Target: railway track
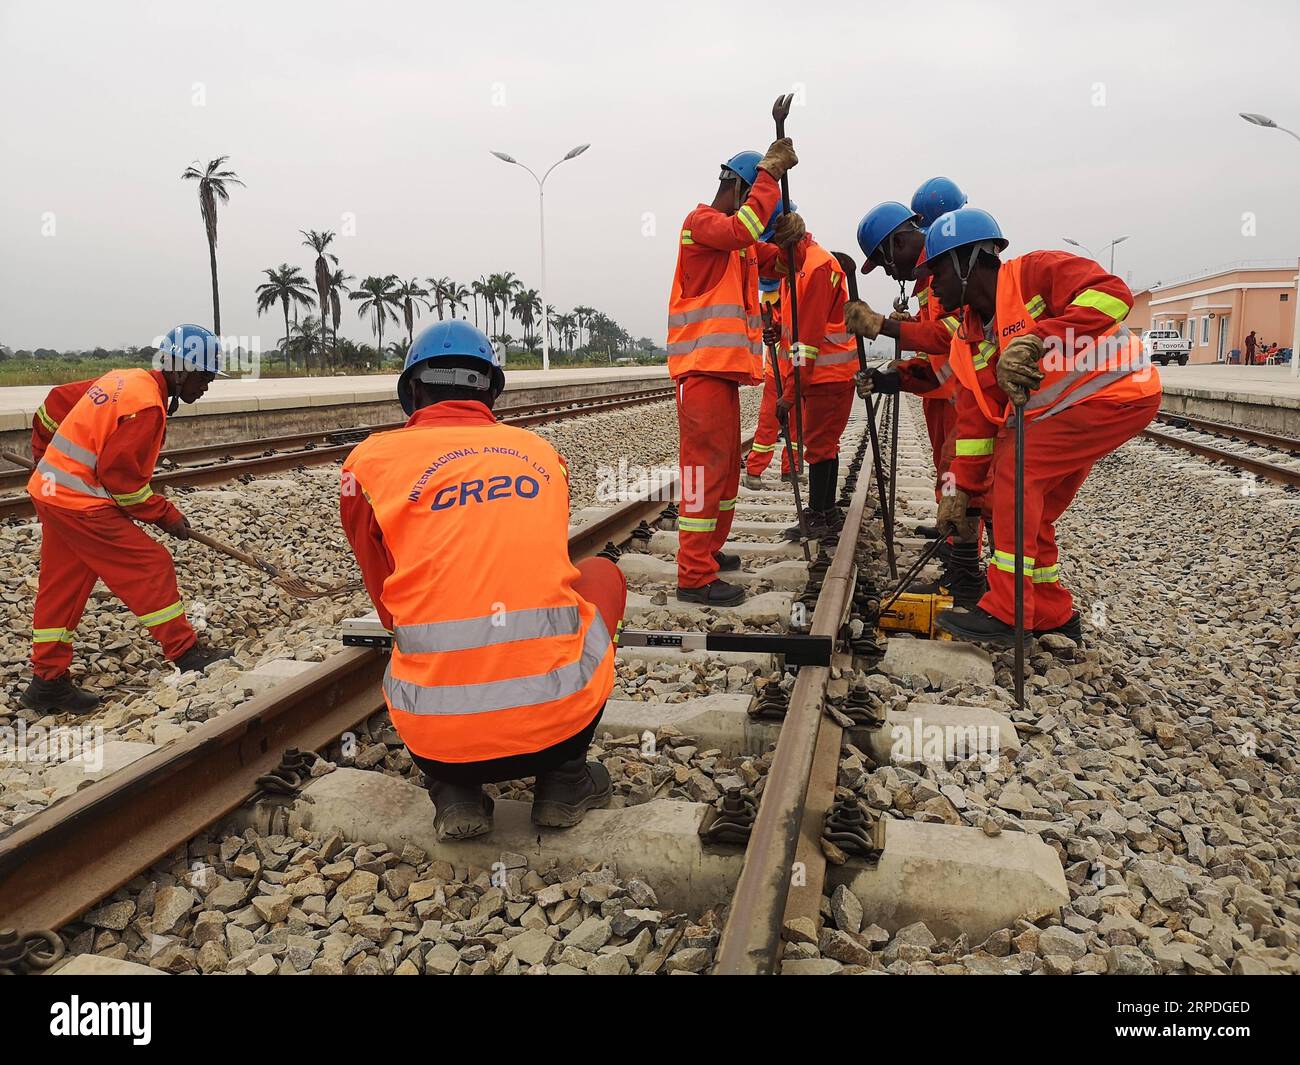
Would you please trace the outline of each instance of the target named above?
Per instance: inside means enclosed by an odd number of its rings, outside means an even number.
[[[152,485],[193,487],[223,483],[245,477],[264,475],[310,465],[323,465],[342,460],[359,440],[372,433],[400,428],[404,421],[377,425],[349,427],[174,449],[162,453]],[[502,407],[496,411],[501,422],[526,427],[672,399],[672,387],[633,390],[620,394],[566,403],[548,402]],[[22,469],[0,470],[0,490],[14,495],[0,497],[0,519],[30,517],[34,512],[24,488],[30,475]]]
[[[885,817],[837,786],[845,753],[869,748],[885,719],[858,707],[852,716],[827,711],[828,702],[844,705],[844,677],[877,661],[880,649],[849,625],[870,617],[871,580],[881,565],[873,528],[872,465],[863,412],[857,411],[842,444],[844,529],[821,546],[810,568],[779,531],[795,517],[788,495],[770,470],[771,491],[742,490],[732,537],[752,596],[738,609],[703,612],[713,631],[805,631],[837,641],[832,665],[785,669],[779,661],[739,655],[752,676],[744,689],[701,717],[690,702],[610,700],[597,735],[645,735],[659,724],[676,724],[715,756],[746,755],[766,770],[748,787],[728,787],[693,800],[652,797],[645,839],[639,839],[636,805],[594,812],[576,829],[535,837],[524,802],[497,800],[497,830],[482,843],[437,844],[420,837],[414,840],[440,858],[486,867],[504,852],[605,860],[635,876],[645,855],[660,847],[655,874],[666,902],[687,913],[731,899],[717,941],[714,972],[767,974],[779,971],[791,927],[820,925],[830,885],[856,885],[883,857]],[[350,647],[17,825],[0,839],[0,929],[0,960],[0,968],[25,954],[30,969],[55,962],[57,931],[207,828],[234,816],[240,823],[331,832],[329,787],[372,787],[388,778],[367,769],[341,768],[310,784],[302,800],[260,791],[288,751],[335,751],[339,737],[381,713],[382,651]],[[660,490],[654,497],[628,500],[571,529],[570,552],[575,559],[604,551],[617,558],[629,577],[628,626],[698,629],[698,609],[672,601],[676,536]],[[343,835],[400,850],[411,834],[398,809],[375,810],[381,823]],[[433,827],[426,794],[409,783],[389,781],[387,802],[414,802],[420,832]],[[901,465],[922,454],[910,410],[903,421]],[[619,661],[638,663],[651,652],[624,646]],[[364,820],[366,801],[344,804]]]
[[[1233,466],[1262,478],[1295,488],[1300,488],[1300,440],[1272,434],[1179,415],[1161,415],[1158,420],[1167,428],[1160,430],[1149,428],[1143,431],[1143,436],[1158,443],[1190,452],[1201,457]]]

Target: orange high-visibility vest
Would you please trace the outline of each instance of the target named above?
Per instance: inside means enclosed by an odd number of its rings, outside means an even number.
[[[688,297],[683,295],[680,250],[670,293],[667,348],[670,377],[674,379],[691,372],[736,374],[746,376],[750,384],[761,383],[763,348],[757,284],[758,280],[756,248],[750,247],[729,252],[726,269],[716,286],[700,295]],[[681,234],[681,247],[693,243],[688,230]]]
[[[829,283],[834,290],[831,313],[828,317],[825,336],[815,345],[797,341],[791,335],[788,319],[783,325],[785,349],[782,353],[782,361],[788,363],[792,355],[800,359],[801,375],[809,385],[852,380],[859,368],[855,339],[847,330],[844,319],[844,307],[848,297],[847,284],[838,261],[817,242],[810,239],[806,247],[803,267],[799,272],[799,295],[802,296],[815,271],[829,265]],[[789,278],[783,278],[781,291],[783,301],[788,299]],[[783,365],[783,378],[787,371]]]
[[[105,443],[120,422],[150,408],[166,409],[156,381],[149,371],[141,369],[112,370],[96,380],[57,427],[27,486],[28,494],[46,504],[74,510],[92,510],[106,507],[135,505],[151,497],[153,492],[148,482],[127,494],[111,495],[100,482],[97,472],[99,457]],[[160,432],[144,467],[152,470],[162,446],[163,436]]]
[[[1045,376],[1023,410],[1029,421],[1054,415],[1078,403],[1101,398],[1127,403],[1161,392],[1160,378],[1140,340],[1118,321],[1097,338],[1080,338],[1085,342],[1075,351],[1067,351],[1050,340],[1040,364]],[[949,362],[961,384],[972,391],[987,420],[995,424],[1005,424],[1014,409],[1008,401],[999,410],[999,401],[993,389],[984,389],[976,376],[1015,338],[1033,333],[1036,319],[1048,309],[1040,293],[1025,297],[1020,284],[1021,259],[1013,259],[1003,264],[999,270],[994,330],[998,340],[965,341],[954,335]]]
[[[919,394],[923,400],[949,400],[955,396],[958,384],[947,353],[937,354],[919,354],[915,357],[925,357],[939,382],[935,388]],[[956,337],[960,324],[957,317],[947,313],[929,285],[916,292],[919,305],[918,320],[923,323],[940,321],[948,331],[950,337]]]
[[[394,620],[394,647],[382,687],[397,733],[415,754],[443,762],[472,762],[536,752],[574,736],[592,720],[607,699],[615,680],[612,638],[595,607],[573,591],[578,572],[568,557],[568,488],[563,463],[551,445],[525,429],[497,424],[418,426],[372,435],[354,449],[344,464],[344,485],[350,473],[370,503],[395,566],[382,591],[382,602]]]

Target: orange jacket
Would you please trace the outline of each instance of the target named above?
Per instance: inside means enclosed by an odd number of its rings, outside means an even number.
[[[92,510],[116,505],[136,520],[163,525],[177,523],[182,516],[172,503],[148,485],[165,437],[167,386],[162,372],[133,369],[111,371],[97,379],[59,386],[52,390],[33,421],[32,451],[38,467],[28,482],[28,494],[48,504],[74,510]]]
[[[807,233],[796,250],[797,280],[797,302],[799,338],[792,338],[788,313],[783,324],[783,382],[787,374],[792,351],[799,362],[802,383],[811,385],[851,380],[858,369],[856,343],[845,327],[844,309],[848,296],[847,284],[839,262]],[[781,291],[781,306],[789,306],[789,278],[783,277]]]
[[[914,285],[913,295],[918,301],[918,315],[899,322],[899,350],[918,352],[917,357],[905,360],[898,367],[902,389],[930,400],[949,400],[954,397],[957,385],[948,362],[948,352],[959,325],[957,316],[948,314],[932,290],[929,269],[923,267],[923,256],[917,267],[917,280]]]
[[[568,493],[566,464],[546,441],[525,429],[499,424],[482,402],[443,402],[417,411],[402,429],[373,435],[354,448],[343,466],[340,517],[381,620],[394,634],[394,650],[384,682],[384,696],[399,734],[414,754],[444,762],[480,761],[539,751],[573,736],[596,717],[614,683],[614,647],[596,608],[573,590],[579,573],[567,557]]]
[[[1132,307],[1132,294],[1124,282],[1101,269],[1094,261],[1058,251],[1038,251],[1003,263],[998,275],[995,320],[986,327],[969,306],[965,308],[962,330],[953,339],[950,358],[955,375],[963,387],[958,390],[953,472],[959,489],[977,495],[985,484],[997,432],[1010,415],[1012,407],[996,381],[996,365],[1002,349],[1015,338],[1035,334],[1048,344],[1040,364],[1046,375],[1025,406],[1026,421],[1050,417],[1080,402],[1128,402],[1161,392],[1160,379],[1140,341],[1121,324]]]
[[[668,363],[670,376],[675,379],[689,373],[708,373],[748,385],[762,381],[762,344],[757,283],[759,275],[772,276],[776,249],[758,240],[777,205],[781,189],[767,172],[760,170],[745,202],[733,216],[701,203],[683,222],[668,309]]]

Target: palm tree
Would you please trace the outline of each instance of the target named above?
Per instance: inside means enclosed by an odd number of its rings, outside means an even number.
[[[558,335],[563,338],[567,350],[571,353],[574,340],[574,331],[576,327],[576,319],[574,314],[568,313],[554,319]]]
[[[451,282],[446,294],[451,315],[455,317],[456,307],[468,310],[468,301],[471,296],[471,290],[456,282]]]
[[[397,277],[391,274],[383,277],[369,276],[349,296],[350,300],[359,301],[358,316],[363,318],[370,313],[372,327],[377,339],[377,347],[382,359],[384,322],[388,320],[395,322],[399,320],[396,308],[398,306]]]
[[[345,273],[341,268],[337,268],[331,273],[329,285],[330,307],[330,317],[333,335],[333,343],[332,348],[336,350],[339,345],[338,330],[341,318],[341,308],[340,293],[350,292],[349,283],[355,280],[355,276]]]
[[[289,344],[292,349],[302,353],[304,364],[309,365],[309,361],[312,350],[318,343],[322,343],[322,323],[309,313],[300,323],[295,323],[291,333]],[[325,364],[322,351],[321,362],[322,370]]]
[[[588,323],[592,316],[596,313],[593,308],[586,306],[575,306],[573,313],[576,319],[577,331],[577,338],[578,346],[582,347],[582,330]],[[588,331],[588,345],[591,342],[590,331]]]
[[[419,305],[423,304],[427,310],[431,305],[427,297],[430,293],[419,285],[416,278],[401,284],[398,288],[396,294],[398,304],[402,308],[404,320],[408,331],[408,345],[413,342],[413,327],[415,319],[419,314]],[[442,319],[441,307],[439,307],[439,318]]]
[[[449,292],[454,284],[449,277],[431,277],[427,279],[430,287],[427,294],[432,296],[436,305],[439,321],[444,320],[443,305],[449,298]]]
[[[203,169],[198,168],[196,159],[181,175],[181,180],[194,180],[199,183],[198,192],[200,205],[209,251],[213,304],[214,333],[221,336],[218,279],[215,249],[217,241],[217,202],[229,203],[227,184],[245,186],[233,170],[223,169],[229,156],[222,156],[208,162]]]
[[[297,267],[282,263],[278,269],[264,268],[268,280],[257,287],[257,308],[259,317],[279,302],[283,309],[285,328],[283,351],[286,361],[286,371],[291,372],[289,341],[290,336],[289,315],[291,301],[297,305],[311,307],[312,299],[307,280]]]
[[[474,308],[476,328],[479,326],[478,304],[477,300],[480,296],[484,302],[484,324],[486,325],[488,319],[487,308],[490,288],[487,278],[482,275],[470,285],[475,299]]]
[[[331,253],[327,253],[326,249],[335,236],[334,231],[299,231],[305,239],[303,244],[313,249],[318,254],[314,266],[314,278],[320,308],[321,350],[322,371],[324,367],[326,344],[325,330],[330,308],[330,281],[331,277],[330,260],[337,267],[339,258]]]
[[[489,276],[489,288],[493,307],[494,321],[494,332],[498,327],[498,321],[500,331],[504,332],[505,326],[509,318],[509,307],[511,299],[515,292],[522,288],[522,284],[513,273],[509,271]],[[498,319],[496,312],[496,305],[499,300],[500,306],[500,315]]]
[[[523,326],[525,331],[525,344],[530,350],[533,346],[533,338],[532,327],[541,311],[541,305],[538,291],[535,289],[519,290],[513,297],[513,313]]]

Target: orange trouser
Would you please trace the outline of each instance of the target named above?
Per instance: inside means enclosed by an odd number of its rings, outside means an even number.
[[[840,441],[851,413],[856,394],[853,380],[846,380],[802,385],[802,396],[805,461],[810,465],[831,460],[838,456]]]
[[[942,477],[947,471],[955,454],[954,432],[956,423],[956,406],[952,400],[922,398],[923,414],[931,446],[936,475],[936,500],[942,489]]]
[[[765,378],[757,423],[751,448],[746,458],[746,471],[753,476],[760,476],[770,464],[774,453],[779,451],[781,455],[781,470],[783,475],[789,472],[790,466],[789,457],[776,414],[776,400],[774,378],[770,375]],[[798,446],[796,421],[791,416],[789,428],[792,446]],[[793,386],[783,380],[783,388],[788,389]]]
[[[183,612],[172,559],[166,549],[141,530],[134,521],[115,506],[77,512],[33,500],[42,528],[39,580],[33,615],[32,667],[36,676],[53,680],[67,671],[73,657],[72,638],[98,578],[133,612],[161,644],[167,660],[178,658],[196,644],[196,634]]]
[[[1159,409],[1160,395],[1125,403],[1100,399],[1079,403],[1054,416],[1027,423],[1024,468],[1024,617],[1026,629],[1050,629],[1067,623],[1073,611],[1072,596],[1059,580],[1055,523],[1073,499],[1095,463],[1146,428]],[[1014,430],[1005,426],[1000,429],[995,442],[991,493],[995,553],[988,571],[989,590],[978,605],[1007,624],[1014,624],[1015,565]]]
[[[734,381],[710,375],[690,373],[677,380],[677,408],[679,424],[679,457],[682,496],[679,507],[678,584],[684,588],[700,588],[717,579],[718,564],[714,554],[722,549],[732,525],[740,477],[740,416],[739,385]]]

